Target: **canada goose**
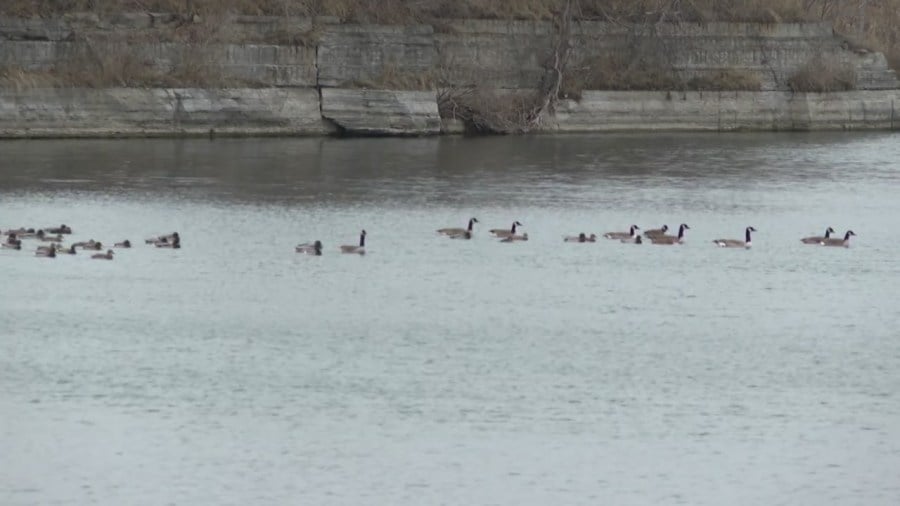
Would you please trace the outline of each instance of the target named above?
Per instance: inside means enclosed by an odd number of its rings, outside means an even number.
[[[686,224],[680,224],[679,229],[677,237],[673,236],[664,235],[660,236],[656,236],[650,237],[651,243],[661,245],[667,245],[682,244],[684,240],[684,231],[691,228]]]
[[[463,231],[459,233],[450,234],[447,236],[451,239],[465,239],[467,240],[472,238],[473,234],[471,231]]]
[[[528,235],[529,234],[525,233],[520,235],[514,234],[509,235],[500,240],[500,242],[509,243],[519,241],[528,241],[529,239]]]
[[[129,240],[125,240],[114,244],[114,247],[119,248],[131,248],[131,244]]]
[[[622,239],[631,238],[635,236],[635,231],[641,229],[636,225],[632,225],[629,232],[610,232],[603,234],[603,237],[609,239]]]
[[[658,236],[662,236],[666,234],[669,228],[665,223],[661,228],[655,229],[645,230],[643,234],[644,236],[649,238]]]
[[[517,226],[524,226],[518,221],[514,221],[509,229],[492,229],[488,231],[496,237],[501,237],[501,238],[516,234]]]
[[[343,245],[339,247],[342,253],[354,254],[358,254],[362,255],[365,254],[365,243],[366,231],[362,230],[360,235],[359,246],[349,245]]]
[[[54,227],[46,228],[46,232],[53,234],[72,234],[72,229],[64,224],[62,224],[58,227]]]
[[[298,253],[303,253],[311,255],[320,256],[322,255],[322,245],[321,241],[317,240],[313,243],[306,243],[296,246],[295,251]]]
[[[632,238],[629,238],[621,239],[620,242],[628,244],[642,244],[643,242],[641,235],[637,235]]]
[[[848,230],[842,239],[834,238],[823,239],[820,244],[824,246],[841,247],[849,247],[850,243],[850,237],[856,235],[852,230]]]
[[[112,260],[113,258],[113,250],[109,249],[105,254],[95,254],[90,257],[93,259],[103,259]]]
[[[479,223],[478,218],[472,217],[468,222],[467,228],[446,228],[438,229],[436,233],[449,236],[457,236],[464,235],[468,232],[470,236],[473,231],[473,227],[474,223]]]
[[[52,248],[50,249],[38,249],[35,253],[36,256],[52,258],[56,258],[56,250]]]
[[[826,230],[824,236],[813,236],[802,238],[801,242],[805,244],[814,244],[819,245],[823,242],[821,241],[830,239],[830,234],[835,233],[834,229],[829,226]]]
[[[750,226],[745,229],[745,239],[744,241],[732,239],[717,239],[713,241],[718,247],[733,248],[751,248],[751,232],[755,232],[757,231],[754,227]]]
[[[596,242],[597,236],[593,233],[588,236],[584,233],[581,233],[577,236],[568,236],[564,237],[564,242],[575,242],[579,243],[592,242]]]

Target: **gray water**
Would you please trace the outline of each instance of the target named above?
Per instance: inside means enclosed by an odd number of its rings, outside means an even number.
[[[463,139],[18,141],[0,143],[0,227],[71,225],[71,240],[136,241],[109,263],[85,255],[35,258],[33,240],[22,251],[0,250],[0,505],[486,504],[893,505],[900,503],[900,306],[900,267],[894,237],[900,212],[900,136],[884,134],[755,134],[751,135],[629,135]],[[682,246],[562,243],[562,236],[683,223],[691,227]],[[849,249],[801,245],[799,237],[821,234],[828,225],[857,233]],[[486,232],[521,220],[530,241],[503,245]],[[436,236],[438,227],[463,226],[472,215],[481,221],[471,242]],[[712,238],[740,238],[748,225],[756,226],[752,250],[715,248]],[[178,230],[183,238],[181,250],[156,249],[142,239]],[[367,229],[367,256],[340,255],[338,245],[355,243],[362,228]],[[294,244],[319,239],[326,245],[321,258],[295,254]]]

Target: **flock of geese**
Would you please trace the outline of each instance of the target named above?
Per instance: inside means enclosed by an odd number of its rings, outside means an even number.
[[[678,245],[684,243],[686,230],[691,228],[683,222],[678,228],[677,235],[669,234],[669,227],[664,224],[660,228],[644,230],[642,234],[637,233],[642,229],[634,224],[626,231],[609,232],[602,234],[603,238],[631,244],[643,244],[645,240],[657,245]],[[852,230],[848,230],[843,238],[831,237],[835,232],[833,228],[828,226],[823,236],[802,237],[801,242],[805,244],[835,247],[849,247],[850,237],[856,235]],[[489,233],[501,242],[508,243],[528,240],[528,233],[519,233],[518,227],[524,227],[517,219],[508,229],[490,229]],[[476,218],[471,217],[466,228],[451,227],[438,229],[437,234],[453,239],[471,239],[474,234],[474,225],[480,221]],[[751,233],[757,231],[752,225],[745,228],[744,239],[716,239],[712,241],[716,246],[724,248],[742,248],[747,249],[752,246]],[[323,246],[320,240],[299,244],[294,248],[297,253],[322,256]],[[365,245],[366,231],[362,229],[358,245],[341,245],[340,252],[348,254],[366,254]],[[575,236],[564,236],[564,242],[587,243],[597,242],[598,237],[595,233],[587,234],[583,232]]]
[[[65,235],[72,234],[72,229],[64,224],[57,227],[50,227],[42,229],[26,228],[10,229],[2,232],[6,237],[1,244],[2,248],[21,250],[24,239],[38,241],[35,253],[38,257],[54,258],[59,254],[76,254],[78,249],[99,251],[103,250],[103,244],[93,239],[72,243],[68,246],[63,245]],[[640,234],[641,227],[633,225],[626,231],[609,232],[602,234],[602,238],[631,244],[680,245],[685,241],[685,232],[691,228],[683,222],[678,228],[677,235],[669,234],[669,227],[663,224],[660,228],[645,230]],[[851,236],[857,235],[849,229],[843,237],[830,237],[836,231],[829,225],[822,236],[811,236],[800,239],[803,244],[837,247],[849,247]],[[489,233],[504,243],[528,241],[528,233],[518,233],[522,223],[517,220],[508,228],[489,229]],[[471,239],[474,234],[474,225],[480,221],[472,216],[465,228],[442,228],[437,230],[437,234],[453,239]],[[712,241],[716,246],[726,248],[751,248],[751,233],[757,231],[752,225],[745,228],[744,239],[716,239]],[[145,243],[160,248],[180,248],[180,237],[177,231],[170,234],[145,239]],[[323,252],[323,245],[320,239],[295,246],[296,253],[320,256]],[[363,255],[367,252],[365,248],[366,230],[361,230],[358,244],[343,245],[339,247],[342,253]],[[597,242],[598,235],[582,233],[564,237],[563,242],[584,243]],[[90,258],[110,260],[114,258],[113,250],[109,249],[104,253],[93,254]],[[113,248],[131,248],[131,241],[127,240],[113,244]]]
[[[72,228],[63,224],[57,227],[50,227],[39,229],[21,227],[17,229],[9,229],[1,233],[6,236],[0,245],[4,249],[23,250],[23,240],[35,240],[38,244],[35,250],[35,256],[47,258],[54,258],[58,255],[76,255],[79,249],[86,250],[101,251],[104,243],[91,239],[87,241],[74,242],[67,246],[63,246],[64,236],[72,234]],[[144,243],[153,245],[159,248],[180,248],[180,237],[177,231],[170,234],[147,238]],[[114,249],[107,249],[106,253],[98,253],[91,255],[90,259],[114,260]],[[114,243],[113,248],[131,248],[131,242],[127,239],[121,242]]]

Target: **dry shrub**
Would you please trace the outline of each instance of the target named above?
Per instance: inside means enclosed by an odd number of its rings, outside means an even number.
[[[689,79],[685,84],[685,88],[689,90],[700,91],[759,91],[763,85],[757,73],[744,69],[725,69],[711,74],[706,74]]]
[[[820,93],[824,92],[845,91],[856,89],[856,75],[852,66],[835,60],[819,56],[811,60],[788,79],[788,85],[793,92],[815,92]]]
[[[512,91],[504,92],[479,88],[469,88],[465,89],[447,89],[440,92],[438,96],[440,118],[461,120],[466,126],[467,131],[474,133],[519,133],[524,131],[538,105],[538,96],[532,92],[522,91],[516,92]]]
[[[354,87],[377,89],[402,90],[433,90],[435,87],[435,73],[433,70],[419,71],[405,71],[400,69],[395,65],[387,64],[382,67],[382,72],[378,75],[370,79],[359,81],[354,83]]]

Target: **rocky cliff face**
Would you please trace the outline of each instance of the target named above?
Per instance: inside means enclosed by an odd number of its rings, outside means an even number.
[[[551,23],[515,21],[453,20],[438,26],[341,25],[327,19],[240,17],[229,20],[227,28],[200,42],[187,43],[184,31],[197,27],[195,22],[164,14],[131,14],[103,20],[91,15],[74,15],[61,19],[0,19],[0,80],[4,69],[55,76],[53,81],[6,79],[0,90],[0,129],[4,135],[84,135],[228,132],[301,134],[428,135],[441,132],[437,90],[480,88],[518,92],[538,88],[547,76],[547,64],[559,37]],[[579,83],[580,100],[562,100],[556,114],[542,119],[544,130],[681,129],[890,128],[899,81],[881,54],[855,49],[824,24],[683,24],[626,26],[584,21],[573,26],[568,76]],[[681,81],[713,79],[721,73],[739,71],[759,84],[757,93],[604,92],[588,91],[618,69],[610,61],[631,66],[634,61],[650,61]],[[801,69],[824,60],[852,70],[856,90],[820,97],[790,93],[790,78]],[[104,77],[111,68],[136,75]]]

